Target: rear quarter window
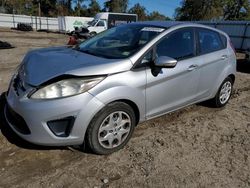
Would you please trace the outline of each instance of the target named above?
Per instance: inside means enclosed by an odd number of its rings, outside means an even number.
[[[199,50],[199,54],[205,54],[213,52],[218,51],[224,48],[225,44],[224,44],[220,34],[218,32],[207,29],[198,29],[198,38]]]
[[[226,36],[225,36],[222,34],[220,34],[223,46],[223,48],[226,48],[227,46],[227,40]]]

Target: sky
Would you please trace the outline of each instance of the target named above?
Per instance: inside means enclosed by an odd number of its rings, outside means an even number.
[[[146,8],[148,12],[157,11],[166,16],[173,18],[174,12],[175,12],[175,8],[179,7],[180,5],[181,0],[129,0],[129,8],[133,7],[134,4],[139,3]],[[97,0],[102,7],[103,7],[103,5],[106,0]]]

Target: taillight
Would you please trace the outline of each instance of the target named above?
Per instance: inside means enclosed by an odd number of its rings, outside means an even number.
[[[236,51],[233,45],[231,39],[230,41],[230,45],[236,55]]]

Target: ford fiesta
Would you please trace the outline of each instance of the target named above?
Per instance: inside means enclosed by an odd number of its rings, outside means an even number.
[[[6,121],[19,136],[28,141],[36,144],[53,146],[70,145],[79,145],[86,143],[96,154],[108,154],[118,150],[125,146],[131,137],[135,127],[138,123],[173,111],[198,102],[209,100],[217,107],[223,107],[229,100],[235,78],[236,66],[236,57],[228,36],[221,31],[201,25],[176,22],[138,22],[119,26],[106,31],[72,48],[66,47],[59,47],[34,50],[26,55],[12,79],[6,96],[7,100],[4,111]]]

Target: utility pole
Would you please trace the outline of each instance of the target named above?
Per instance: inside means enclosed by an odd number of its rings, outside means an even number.
[[[79,16],[80,12],[80,5],[79,0],[77,0],[77,16]]]
[[[38,0],[38,13],[39,19],[40,31],[41,29],[41,5],[40,0]]]
[[[41,16],[41,5],[39,0],[38,5],[38,14],[40,18]]]

